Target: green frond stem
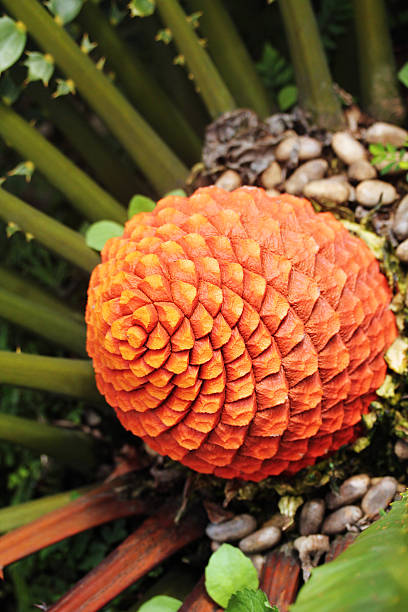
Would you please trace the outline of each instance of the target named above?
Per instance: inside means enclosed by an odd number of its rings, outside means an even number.
[[[375,118],[379,120],[401,123],[405,115],[405,109],[399,91],[396,69],[387,17],[386,8],[384,0],[353,0],[354,20],[357,41],[358,59],[362,100],[364,109]]]
[[[58,24],[53,19],[46,9],[36,0],[3,0],[3,7],[12,15],[26,25],[28,31],[42,48],[53,56],[55,62],[66,75],[73,80],[77,89],[106,124],[160,195],[178,187],[183,186],[188,174],[188,169],[150,127],[121,93],[92,61],[77,45],[67,32]]]
[[[86,330],[85,325],[45,306],[29,300],[25,297],[7,290],[0,286],[0,316],[11,322],[24,328],[50,341],[79,355],[86,355],[85,344]]]
[[[5,533],[27,524],[52,511],[63,507],[86,492],[90,491],[94,487],[83,487],[81,488],[53,495],[3,508],[0,508],[0,532]]]
[[[11,108],[0,103],[0,134],[7,144],[18,151],[24,158],[33,162],[35,166],[72,204],[78,211],[91,221],[110,219],[123,223],[127,218],[126,210],[113,198],[90,178],[35,129]]]
[[[15,223],[23,232],[30,234],[45,246],[64,258],[90,273],[100,261],[99,255],[87,246],[83,236],[34,208],[0,187],[0,217],[7,222]]]
[[[289,45],[292,62],[294,67],[299,94],[300,102],[304,109],[310,113],[314,121],[322,128],[333,130],[344,127],[344,119],[341,109],[341,105],[334,92],[333,84],[310,0],[278,0]]]
[[[75,106],[68,97],[63,96],[56,98],[52,98],[49,91],[39,83],[33,83],[27,90],[28,94],[36,100],[42,108],[44,113],[76,150],[93,171],[100,183],[121,202],[127,205],[132,196],[138,193],[145,193],[147,187],[141,179],[121,161],[120,157],[112,150],[106,140],[93,129],[88,120]]]
[[[208,42],[208,49],[223,79],[240,107],[252,108],[262,119],[268,116],[272,110],[270,101],[252,60],[237,31],[233,21],[221,0],[188,0],[188,5],[194,11],[203,12],[199,19],[200,30]]]
[[[94,374],[91,361],[86,359],[71,359],[5,351],[0,351],[0,383],[8,384],[62,394],[100,404],[103,400],[96,387]]]
[[[90,34],[92,41],[98,42],[98,48],[106,55],[108,64],[115,72],[130,101],[177,154],[188,163],[193,164],[201,159],[201,145],[200,140],[182,114],[150,74],[143,64],[118,34],[116,29],[109,22],[97,5],[92,2],[85,2],[79,16],[79,20],[84,28]]]
[[[35,452],[48,455],[64,465],[72,467],[86,473],[95,468],[98,459],[97,454],[98,445],[96,440],[90,436],[81,432],[57,427],[8,414],[0,413],[0,440],[18,444],[30,449]]]
[[[156,0],[157,7],[162,20],[170,30],[180,53],[183,57],[189,69],[193,76],[199,92],[210,114],[214,118],[225,112],[230,111],[236,108],[236,104],[229,90],[209,56],[200,43],[195,33],[187,20],[186,16],[177,0]]]
[[[29,300],[60,313],[63,317],[68,317],[79,323],[83,323],[84,318],[84,314],[69,307],[49,293],[40,288],[35,284],[29,281],[14,271],[10,269],[0,266],[0,286]]]

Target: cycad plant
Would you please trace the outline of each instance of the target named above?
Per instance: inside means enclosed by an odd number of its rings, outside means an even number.
[[[136,0],[107,3],[96,0],[0,0],[4,15],[0,20],[0,131],[3,169],[7,173],[0,186],[0,218],[4,221],[1,248],[3,262],[0,268],[0,315],[17,339],[11,340],[3,323],[0,369],[4,410],[0,414],[0,439],[31,450],[30,460],[37,455],[34,475],[14,474],[17,484],[12,506],[0,510],[0,532],[10,532],[0,540],[0,570],[23,557],[83,531],[124,517],[139,517],[120,524],[119,535],[105,531],[105,544],[94,556],[95,566],[104,554],[109,556],[49,610],[98,610],[138,580],[146,589],[154,579],[147,573],[202,535],[204,524],[199,510],[182,517],[190,483],[185,471],[172,473],[171,483],[146,471],[146,455],[118,425],[96,388],[92,366],[85,349],[84,309],[88,276],[100,260],[98,252],[108,237],[119,235],[129,214],[150,210],[153,200],[175,190],[193,191],[199,170],[204,129],[212,120],[238,108],[250,108],[263,120],[279,108],[286,110],[288,91],[319,128],[336,129],[345,125],[340,100],[333,83],[311,0],[281,0],[275,4],[195,0]],[[352,0],[346,36],[355,24],[360,75],[358,96],[365,109],[379,119],[400,123],[404,118],[383,0]],[[239,32],[258,10],[269,24],[278,19],[290,54],[288,80],[268,88],[267,61],[258,70]],[[10,568],[18,610],[28,610],[33,603],[26,579],[27,567],[17,565]],[[38,481],[55,478],[71,491],[38,497]],[[322,16],[334,4],[323,0],[317,8]],[[182,501],[162,501],[166,493],[182,495]],[[61,580],[53,594],[56,599],[67,584]],[[29,502],[32,492],[23,488],[30,481],[37,498]],[[12,452],[4,445],[4,466]],[[128,537],[111,553],[123,535]]]

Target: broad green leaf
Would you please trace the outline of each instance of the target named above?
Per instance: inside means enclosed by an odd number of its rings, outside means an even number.
[[[146,196],[140,195],[134,195],[130,201],[128,208],[128,219],[132,218],[136,214],[143,212],[149,212],[153,211],[156,205],[154,201]]]
[[[398,73],[398,77],[401,82],[407,87],[408,87],[408,62],[406,62],[399,71]]]
[[[287,85],[281,89],[278,93],[277,98],[280,110],[284,111],[287,110],[295,104],[298,98],[298,90],[296,86],[292,85]]]
[[[14,64],[20,57],[24,49],[26,42],[26,28],[21,22],[17,22],[6,16],[0,18],[0,73],[2,72]]]
[[[46,5],[50,11],[54,16],[57,22],[63,25],[67,24],[73,20],[79,13],[82,7],[84,0],[49,0]]]
[[[103,221],[98,221],[89,226],[85,235],[86,244],[90,247],[96,250],[101,251],[108,240],[113,237],[120,237],[123,233],[124,227],[116,222],[101,220]]]
[[[353,544],[334,561],[313,570],[311,578],[302,588],[294,605],[290,607],[291,612],[315,612],[319,610],[326,612],[364,612],[400,612],[408,609],[408,495],[404,493],[402,501],[394,502],[391,511],[369,527],[359,535]]]
[[[271,606],[265,593],[261,589],[255,590],[246,588],[232,595],[225,612],[278,612],[276,606]]]
[[[177,612],[182,605],[182,601],[172,597],[164,595],[159,595],[161,596],[156,596],[146,602],[139,608],[139,612]]]
[[[132,17],[145,17],[149,16],[153,14],[155,9],[155,0],[131,0],[128,5],[130,12]]]
[[[186,193],[183,189],[175,189],[166,193],[163,197],[172,196],[179,196],[186,197],[187,194]]]
[[[28,73],[26,82],[30,82],[38,80],[41,80],[45,86],[48,86],[48,82],[52,75],[54,70],[54,60],[50,54],[43,54],[39,52],[28,52],[28,57],[24,64],[28,69]]]
[[[257,590],[259,582],[257,573],[250,559],[241,552],[238,548],[228,544],[222,544],[218,550],[211,556],[205,571],[205,583],[206,589],[210,597],[219,605],[226,607],[232,595],[238,591],[247,588]]]

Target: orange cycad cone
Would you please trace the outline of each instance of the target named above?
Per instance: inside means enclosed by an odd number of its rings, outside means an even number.
[[[229,193],[215,187],[200,189],[189,198],[170,196],[160,201],[153,212],[137,214],[127,223],[123,237],[110,239],[102,252],[102,262],[92,273],[87,309],[88,351],[93,360],[99,390],[116,411],[123,425],[158,451],[198,471],[222,477],[259,480],[273,474],[293,473],[354,439],[357,426],[385,377],[384,352],[396,336],[395,320],[389,309],[390,291],[373,255],[361,240],[351,235],[330,213],[316,214],[308,201],[289,195],[271,198],[262,189],[245,187]]]

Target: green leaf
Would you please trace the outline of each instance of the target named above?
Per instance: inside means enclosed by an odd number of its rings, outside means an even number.
[[[272,607],[265,593],[261,589],[255,590],[245,588],[232,595],[225,612],[266,612],[274,611],[279,612],[276,606]]]
[[[92,42],[89,38],[89,35],[86,33],[84,33],[81,42],[80,47],[82,52],[83,51],[86,55],[92,52],[98,45],[96,42]]]
[[[124,227],[116,222],[102,220],[90,225],[86,232],[85,236],[86,244],[90,247],[98,251],[101,251],[108,240],[113,237],[120,237],[123,233]]]
[[[132,17],[145,17],[149,16],[153,14],[155,9],[155,0],[131,0],[128,5],[130,12]]]
[[[27,52],[28,57],[24,64],[28,69],[28,74],[26,80],[27,83],[34,81],[41,80],[45,86],[48,86],[48,82],[52,75],[54,70],[54,60],[50,54],[43,54],[39,52]]]
[[[211,556],[205,571],[205,581],[206,589],[210,597],[219,605],[226,607],[232,595],[238,591],[247,588],[257,590],[259,582],[257,573],[250,559],[243,554],[238,548],[228,544],[222,544],[218,550]]]
[[[373,143],[369,145],[369,150],[371,154],[376,155],[384,155],[385,151],[385,146],[380,143]]]
[[[385,167],[380,170],[380,175],[384,175],[389,173],[395,166],[399,166],[397,162],[389,162]]]
[[[17,100],[21,92],[21,87],[17,86],[17,85],[7,71],[0,79],[0,98],[3,103],[10,106]]]
[[[52,95],[53,98],[58,98],[58,97],[75,93],[75,83],[70,79],[65,80],[61,79],[56,79],[57,84],[57,88],[53,94]]]
[[[187,197],[187,196],[186,192],[182,189],[175,189],[166,193],[163,197],[172,196],[176,196]]]
[[[14,168],[7,173],[10,176],[24,176],[29,183],[35,170],[35,165],[29,160],[20,163]]]
[[[288,109],[293,106],[296,102],[298,98],[298,88],[293,85],[287,85],[278,92],[277,99],[279,106],[280,110],[284,111]]]
[[[172,33],[169,28],[164,28],[166,29],[160,29],[157,33],[155,37],[155,41],[162,42],[167,45],[168,44],[172,41],[173,37]]]
[[[262,58],[256,67],[266,87],[272,91],[274,96],[278,95],[278,91],[288,85],[294,86],[294,75],[293,68],[286,59],[278,50],[269,43],[267,41],[264,46]]]
[[[291,606],[291,612],[314,612],[318,609],[327,612],[361,612],[366,610],[372,612],[397,612],[408,609],[408,527],[408,496],[404,493],[402,501],[393,502],[391,511],[374,523],[359,535],[353,544],[335,560],[313,570],[311,578],[301,589],[295,604]]]
[[[166,193],[163,197],[172,196],[180,196],[185,197],[187,196],[186,192],[182,189],[175,189]]]
[[[82,7],[84,0],[50,0],[45,4],[56,19],[56,21],[62,25],[64,25],[72,21],[79,13]]]
[[[134,195],[131,200],[128,207],[128,219],[132,218],[136,214],[143,212],[150,212],[154,209],[156,205],[154,201],[146,196],[140,195]]]
[[[20,57],[24,49],[26,42],[26,28],[21,22],[17,22],[6,16],[0,18],[0,73],[2,72],[14,64]]]
[[[139,608],[139,612],[177,612],[181,606],[182,602],[175,598],[168,596],[164,595],[160,595],[152,598],[146,602]]]

